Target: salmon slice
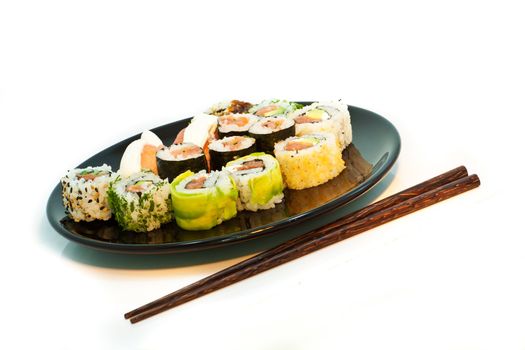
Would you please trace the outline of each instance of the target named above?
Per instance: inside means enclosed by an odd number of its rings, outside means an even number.
[[[256,112],[256,115],[261,116],[265,116],[265,114],[273,111],[277,109],[279,107],[276,105],[269,105],[264,107],[263,107]]]
[[[321,120],[319,119],[311,118],[305,115],[300,115],[294,119],[297,124],[310,123],[320,122]]]
[[[198,189],[203,188],[203,186],[206,180],[206,178],[205,176],[201,176],[192,180],[185,185],[185,189]]]
[[[176,158],[180,156],[182,156],[187,157],[201,154],[201,149],[197,146],[188,146],[188,147],[181,149],[176,149],[169,152]]]
[[[285,151],[297,151],[309,148],[313,146],[313,143],[305,141],[289,141],[284,148]]]
[[[226,141],[223,142],[223,145],[227,148],[231,150],[231,151],[238,150],[243,139],[242,137],[236,136],[232,136],[230,140]]]
[[[264,162],[261,160],[256,159],[256,160],[247,161],[243,163],[241,167],[237,168],[237,171],[247,170],[259,168],[264,168]]]
[[[283,121],[283,120],[278,119],[276,120],[269,120],[263,123],[262,126],[265,127],[272,129],[276,129],[280,127],[282,125]]]
[[[77,175],[78,180],[79,179],[83,179],[87,181],[96,179],[99,175],[94,173],[90,173],[82,175]]]
[[[173,143],[174,144],[178,144],[183,143],[184,139],[184,136],[185,128],[178,133]]]
[[[144,190],[144,188],[142,184],[135,184],[133,185],[129,185],[126,187],[126,191],[136,193],[145,191]]]
[[[219,119],[220,123],[223,124],[229,125],[233,124],[239,127],[242,127],[248,124],[249,120],[246,116],[241,116],[235,117],[231,115],[220,116]]]
[[[143,147],[141,154],[141,169],[148,169],[152,171],[154,173],[158,175],[157,165],[156,158],[157,147],[148,144]]]
[[[209,138],[204,145],[203,150],[203,152],[205,156],[206,161],[207,169],[211,169],[211,159],[209,151],[209,142],[210,144]]]

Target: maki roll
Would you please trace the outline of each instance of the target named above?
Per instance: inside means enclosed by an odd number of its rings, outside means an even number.
[[[345,167],[341,152],[334,135],[326,133],[316,134],[292,137],[279,142],[275,146],[275,155],[280,165],[285,183],[289,188],[298,190],[311,187],[317,186],[326,182],[339,175]]]
[[[314,133],[325,132],[334,134],[339,145],[343,149],[347,147],[352,141],[352,133],[350,113],[347,106],[339,101],[334,102],[317,102],[305,107],[290,114],[290,117],[293,118],[296,124],[296,135],[300,136]]]
[[[218,130],[219,138],[230,136],[241,135],[247,135],[250,128],[259,118],[253,115],[249,114],[229,114],[218,117]]]
[[[237,202],[237,206],[238,210],[245,210],[256,211],[260,209],[265,209],[274,208],[276,203],[280,203],[284,196],[283,192],[284,186],[279,164],[273,156],[260,152],[245,156],[230,162],[226,165],[225,170],[231,173],[236,183],[239,193],[239,198]]]
[[[220,102],[210,107],[206,112],[208,114],[219,116],[231,114],[243,113],[247,113],[249,109],[253,106],[251,103],[238,100],[233,100],[227,101]]]
[[[221,139],[212,141],[209,145],[210,163],[211,170],[219,170],[230,161],[242,156],[250,154],[256,151],[256,144],[254,138],[245,136],[231,136]]]
[[[168,181],[160,179],[158,176],[148,171],[142,171],[134,174],[128,177],[119,177],[111,183],[108,192],[109,204],[116,220],[122,229],[131,231],[142,232],[150,231],[158,228],[164,223],[172,221],[172,208],[170,198],[170,187]]]
[[[187,171],[177,176],[171,184],[171,196],[174,214],[178,226],[186,230],[206,230],[234,217],[237,213],[236,204],[238,196],[238,192],[234,181],[230,175],[226,172],[220,171],[213,171],[207,174],[204,170],[197,173],[191,171]]]
[[[256,122],[249,130],[249,135],[256,139],[257,150],[266,153],[273,153],[275,143],[295,135],[295,124],[293,120],[282,116],[277,116],[275,117],[269,117],[263,118]]]
[[[183,143],[181,144],[174,144],[169,147],[165,147],[159,150],[156,155],[157,159],[157,166],[160,178],[166,179],[170,182],[177,176],[187,170],[198,171],[206,168],[206,161],[203,150],[200,147],[190,143]]]
[[[108,203],[107,196],[107,192],[110,182],[114,176],[109,165],[105,164],[101,166],[70,170],[61,180],[62,187],[63,203],[69,217],[76,222],[82,221],[107,220],[111,219],[111,212]]]
[[[286,100],[273,99],[271,100],[265,100],[249,109],[249,113],[251,113],[261,117],[267,117],[281,115],[286,115],[298,109],[304,107],[300,104],[286,101]]]

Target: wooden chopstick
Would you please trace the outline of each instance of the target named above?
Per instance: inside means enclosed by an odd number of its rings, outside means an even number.
[[[126,319],[133,317],[143,312],[163,304],[168,300],[176,298],[191,290],[205,286],[214,280],[219,280],[236,271],[244,269],[250,265],[265,259],[304,241],[325,233],[330,230],[343,225],[362,218],[373,213],[394,205],[455,180],[468,176],[467,170],[463,165],[453,169],[389,197],[388,197],[341,218],[335,222],[324,226],[315,231],[304,234],[290,240],[230,267],[207,277],[163,297],[131,311],[124,315]]]
[[[286,242],[276,247],[255,256],[150,303],[125,314],[126,318],[135,323],[176,306],[281,264],[374,227],[458,194],[475,187],[479,186],[479,179],[474,175],[466,178],[467,172],[464,167],[459,167],[448,172],[366,207],[335,222]]]

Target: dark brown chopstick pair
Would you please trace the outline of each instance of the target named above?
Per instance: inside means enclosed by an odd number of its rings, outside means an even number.
[[[363,208],[334,222],[285,242],[275,247],[214,274],[129,312],[124,315],[131,323],[135,323],[172,308],[272,268],[360,233],[467,191],[480,186],[478,175],[469,175],[464,165],[447,172]]]

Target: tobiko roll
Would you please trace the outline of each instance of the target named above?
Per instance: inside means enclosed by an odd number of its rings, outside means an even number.
[[[213,171],[207,174],[204,170],[197,173],[191,171],[187,171],[177,176],[171,184],[171,196],[174,214],[178,226],[186,230],[206,230],[234,217],[237,213],[236,204],[238,196],[237,188],[233,179],[228,172],[222,171]]]
[[[235,159],[252,153],[256,151],[256,141],[254,138],[245,136],[232,136],[212,141],[209,145],[210,162],[211,170],[219,170],[230,161]]]
[[[293,120],[283,116],[277,116],[275,117],[268,117],[262,118],[251,127],[249,131],[249,135],[256,139],[257,150],[267,153],[273,153],[275,143],[295,135],[295,124]]]
[[[281,202],[284,196],[283,192],[284,186],[279,164],[273,156],[261,152],[257,152],[247,156],[242,157],[228,163],[225,170],[231,173],[236,183],[239,193],[239,198],[237,202],[237,209],[244,210],[256,211],[262,209],[274,208],[276,204]]]
[[[160,179],[158,176],[149,171],[142,171],[127,177],[119,177],[111,183],[108,192],[109,204],[116,220],[122,229],[131,231],[142,232],[150,231],[158,228],[163,224],[172,221],[172,207],[170,199],[170,186],[168,181]]]
[[[352,142],[352,137],[351,118],[348,110],[348,106],[339,101],[333,102],[317,102],[291,113],[289,117],[293,118],[296,124],[296,135],[300,136],[305,135],[322,132],[326,132],[331,133],[336,136],[336,140],[342,150]]]
[[[204,153],[200,147],[190,143],[183,143],[181,144],[174,144],[169,147],[165,147],[157,151],[157,166],[160,178],[166,179],[170,182],[178,175],[188,170],[199,171],[206,168],[206,161]]]
[[[110,166],[105,164],[101,166],[95,167],[78,168],[68,171],[66,175],[61,179],[62,189],[63,203],[69,217],[76,222],[82,221],[107,220],[111,219],[111,212],[108,203],[107,196],[107,192],[110,182],[114,176]]]
[[[341,152],[334,135],[327,133],[316,134],[292,137],[285,140],[281,141],[275,145],[275,155],[280,165],[285,183],[289,188],[298,190],[311,187],[317,186],[326,182],[339,175],[345,167]]]

